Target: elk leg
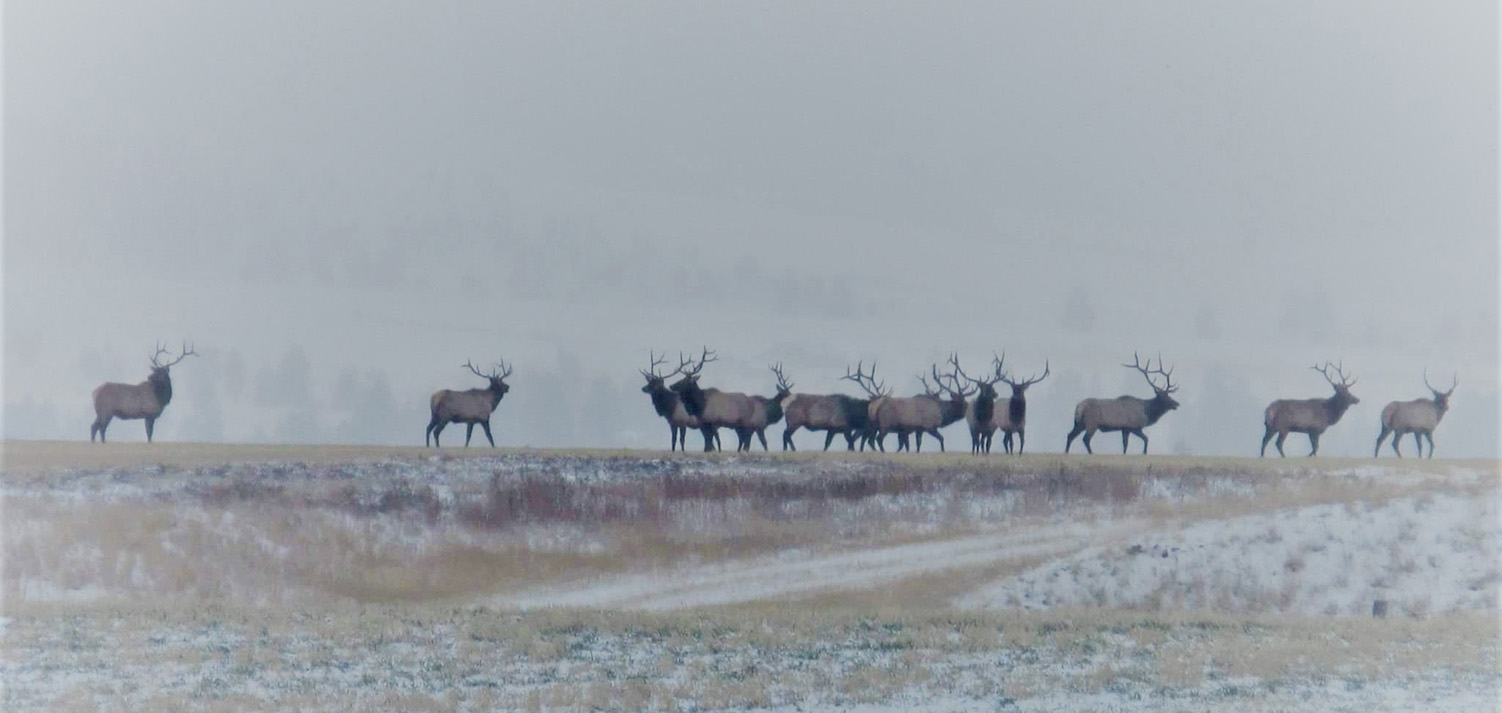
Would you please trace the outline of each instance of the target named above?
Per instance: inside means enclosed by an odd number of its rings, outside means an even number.
[[[838,433],[835,429],[831,429],[827,431],[824,447],[823,451],[828,451],[832,443],[833,439]],[[846,432],[846,435],[848,450],[854,450],[854,441],[850,434]]]
[[[1376,458],[1380,456],[1380,448],[1383,442],[1389,434],[1390,429],[1383,427],[1376,441],[1374,448],[1374,453],[1373,457]],[[1398,457],[1402,457],[1400,453]]]
[[[758,438],[765,451],[769,450],[765,436],[764,429],[759,429],[755,432]]]
[[[441,448],[440,437],[441,432],[446,427],[447,423],[445,420],[437,423],[432,432],[433,440],[433,444],[435,448]]]
[[[1428,458],[1432,459],[1434,451],[1434,446],[1432,432],[1425,433],[1424,435],[1429,444],[1429,453]]]
[[[464,447],[469,447],[471,438],[474,425],[473,423],[466,423],[466,438]]]
[[[155,419],[153,418],[147,418],[145,421],[145,427],[148,443],[151,443],[153,438],[154,423]]]
[[[927,432],[934,437],[939,443],[941,449],[941,453],[945,451],[945,441],[942,435],[937,429],[932,429]]]
[[[1143,447],[1142,454],[1146,455],[1148,448],[1148,438],[1145,434],[1145,432],[1139,429],[1133,432],[1137,435],[1143,440]]]
[[[1311,450],[1308,456],[1312,457],[1317,454],[1319,443],[1320,434],[1315,432],[1309,432],[1309,438],[1311,446]]]
[[[1398,458],[1401,458],[1400,445],[1402,433],[1392,433],[1392,439],[1391,446]]]
[[[481,422],[484,434],[492,447],[494,448],[495,444],[493,440],[489,423],[488,420]]]
[[[718,438],[717,429],[709,427],[702,427],[701,431],[704,441],[704,452],[711,452],[715,450],[715,446]]]
[[[1129,439],[1131,431],[1123,429],[1121,433],[1122,437],[1123,447],[1122,445],[1124,455],[1127,451]]]
[[[1016,454],[1021,455],[1025,441],[1025,432],[1020,430],[1016,433],[1018,440]],[[1011,446],[1011,434],[1009,433],[1007,437],[1008,443],[1008,453],[1012,453]]]
[[[1287,457],[1284,452],[1283,445],[1288,434],[1288,431],[1279,431],[1275,444],[1275,445],[1280,457]]]
[[[1267,445],[1272,438],[1275,432],[1271,427],[1266,429],[1261,445],[1261,448],[1259,452],[1259,458],[1265,456],[1265,450]]]
[[[785,428],[783,436],[783,450],[792,450],[796,451],[796,448],[792,441],[792,434],[795,429],[790,426]],[[831,430],[831,438],[833,432]],[[826,451],[827,449],[827,442],[826,444]]]
[[[1085,430],[1077,421],[1069,433],[1066,440],[1066,454],[1069,453],[1072,442],[1075,438],[1077,436]],[[1087,445],[1087,451],[1088,449],[1088,443]]]
[[[1421,432],[1416,431],[1413,433],[1417,450],[1417,457],[1423,458],[1423,444]],[[1430,452],[1430,456],[1432,459],[1432,446],[1431,444]]]

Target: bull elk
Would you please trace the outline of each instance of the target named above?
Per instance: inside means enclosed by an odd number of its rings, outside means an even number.
[[[1419,399],[1403,402],[1390,402],[1381,413],[1381,431],[1374,447],[1374,457],[1378,456],[1383,442],[1391,432],[1393,452],[1401,458],[1399,443],[1404,434],[1413,433],[1419,457],[1423,457],[1423,437],[1429,442],[1429,458],[1433,457],[1434,443],[1431,435],[1447,411],[1449,398],[1458,384],[1458,373],[1454,378],[1448,392],[1435,389],[1427,380],[1427,369],[1424,371],[1424,383],[1432,394],[1432,399]]]
[[[1000,357],[993,357],[993,377],[989,379],[972,379],[972,383],[977,387],[976,399],[968,406],[965,416],[972,440],[972,454],[989,453],[992,437],[996,429],[996,402],[998,395],[994,385],[1003,379],[1004,355]]]
[[[1317,453],[1321,434],[1331,426],[1338,422],[1350,406],[1359,403],[1359,399],[1349,391],[1356,381],[1347,377],[1341,365],[1333,365],[1327,361],[1323,366],[1315,365],[1310,368],[1321,373],[1334,390],[1331,397],[1298,400],[1288,399],[1274,401],[1266,409],[1264,415],[1265,431],[1258,457],[1264,456],[1267,443],[1277,434],[1276,447],[1280,456],[1286,457],[1282,446],[1289,432],[1307,433],[1311,446],[1310,457]],[[1333,379],[1329,371],[1333,366],[1340,381]]]
[[[772,397],[753,395],[749,397],[755,406],[751,418],[736,431],[740,442],[738,449],[747,451],[751,450],[751,435],[757,436],[764,449],[768,450],[765,434],[765,430],[768,426],[776,424],[784,418],[785,406],[792,396],[792,384],[788,382],[782,372],[782,367],[780,363],[770,367],[777,379],[776,391]]]
[[[666,380],[681,373],[682,368],[666,375],[657,375],[657,367],[665,363],[666,355],[659,359],[653,352],[649,352],[650,365],[648,370],[640,370],[646,381],[642,391],[650,396],[655,412],[666,420],[670,428],[670,451],[681,449],[686,451],[686,436],[688,428],[699,429],[699,421],[686,410],[680,397],[666,385]]]
[[[916,451],[921,452],[922,435],[927,433],[939,441],[941,452],[945,450],[944,439],[938,430],[964,418],[967,408],[967,398],[976,391],[964,387],[960,380],[967,379],[960,368],[957,355],[952,355],[949,362],[955,369],[942,377],[934,364],[931,369],[936,384],[930,386],[925,375],[918,375],[925,388],[925,394],[909,397],[885,397],[873,400],[870,409],[871,426],[876,429],[874,440],[877,447],[884,451],[884,438],[889,433],[897,433],[899,437],[898,451],[908,448],[907,437],[911,433],[916,435]],[[945,386],[946,380],[953,386]]]
[[[439,439],[442,430],[451,422],[466,424],[465,448],[469,446],[474,426],[479,423],[490,445],[495,446],[490,427],[490,417],[510,387],[503,381],[512,374],[512,368],[502,361],[489,375],[481,372],[468,361],[463,366],[481,378],[489,380],[486,388],[456,391],[444,389],[435,392],[430,399],[431,418],[425,433],[425,448],[430,434],[433,447],[441,447]]]
[[[197,354],[185,342],[181,353],[170,362],[161,363],[160,359],[169,353],[160,343],[150,359],[151,371],[146,381],[136,384],[127,384],[108,382],[96,388],[91,394],[96,417],[90,428],[91,443],[97,433],[100,443],[105,442],[106,429],[114,418],[125,420],[144,419],[148,443],[152,441],[154,424],[171,400],[173,393],[169,370],[188,356]]]
[[[744,393],[725,392],[715,388],[702,389],[697,381],[704,365],[718,359],[706,346],[697,362],[692,359],[684,359],[681,354],[679,372],[684,376],[670,387],[682,400],[686,410],[699,420],[700,429],[705,439],[705,451],[713,451],[719,428],[730,428],[738,434],[755,420],[756,404]],[[738,445],[738,450],[749,446],[743,443]]]
[[[1180,404],[1170,396],[1179,389],[1171,383],[1172,369],[1164,371],[1161,353],[1158,359],[1158,367],[1153,370],[1151,358],[1146,366],[1140,363],[1140,358],[1134,351],[1134,364],[1121,366],[1134,369],[1141,373],[1155,392],[1153,398],[1146,399],[1125,395],[1112,399],[1086,398],[1076,406],[1073,427],[1066,438],[1066,454],[1075,437],[1084,432],[1082,441],[1088,453],[1093,453],[1090,440],[1097,431],[1121,431],[1123,454],[1127,451],[1130,435],[1136,434],[1143,442],[1143,453],[1147,453],[1148,439],[1143,429],[1154,424],[1169,411],[1176,409]],[[1159,387],[1154,375],[1163,376],[1163,385]]]

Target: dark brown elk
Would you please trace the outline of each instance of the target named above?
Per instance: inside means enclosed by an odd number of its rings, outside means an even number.
[[[718,358],[706,347],[698,361],[680,358],[680,371],[684,377],[669,387],[682,398],[687,411],[699,420],[701,433],[705,436],[705,451],[713,450],[719,428],[730,428],[740,434],[740,430],[755,420],[756,404],[744,393],[725,392],[715,388],[703,389],[697,381],[704,365]]]
[[[1016,453],[1021,455],[1025,444],[1026,403],[1025,391],[1031,386],[1047,378],[1050,372],[1049,364],[1046,359],[1044,374],[1018,382],[1006,376],[1001,379],[1011,387],[1012,393],[1004,408],[997,408],[995,416],[996,427],[1003,433],[1003,446],[1006,453],[1013,454],[1013,434],[1017,437]],[[990,452],[990,437],[986,444],[986,453]]]
[[[650,365],[649,370],[640,370],[646,381],[642,391],[650,396],[655,412],[666,420],[670,428],[670,451],[681,449],[686,451],[686,436],[688,428],[699,430],[699,420],[689,414],[682,402],[681,398],[666,385],[666,380],[681,373],[681,368],[665,375],[656,374],[657,367],[665,362],[666,357],[659,359],[649,352]]]
[[[937,372],[937,365],[932,365],[931,372],[936,384],[930,386],[925,375],[918,376],[925,388],[925,394],[909,397],[884,397],[873,401],[870,409],[872,425],[876,430],[874,439],[877,447],[884,451],[884,438],[889,433],[897,433],[899,437],[898,451],[908,449],[907,436],[912,433],[916,438],[916,451],[921,452],[922,435],[927,433],[939,441],[941,452],[946,449],[940,429],[964,418],[967,407],[966,399],[975,392],[963,386],[962,381],[965,377],[959,367],[957,356],[951,356],[949,363],[955,367],[954,371],[942,376]]]
[[[992,437],[996,429],[996,403],[998,395],[994,385],[1004,378],[1003,373],[1004,356],[993,357],[993,377],[989,379],[971,379],[977,390],[975,399],[968,407],[965,416],[972,440],[972,454],[989,453]]]
[[[1401,458],[1399,443],[1402,437],[1409,433],[1413,434],[1419,457],[1423,457],[1423,437],[1429,442],[1429,458],[1433,457],[1434,446],[1432,434],[1447,411],[1449,399],[1458,384],[1458,373],[1454,378],[1448,392],[1435,389],[1427,380],[1426,368],[1423,381],[1432,394],[1432,399],[1417,399],[1410,401],[1389,403],[1381,412],[1381,430],[1374,449],[1374,457],[1379,456],[1381,444],[1392,433],[1392,448],[1395,454]]]
[[[864,388],[870,398],[862,399],[842,394],[821,395],[807,394],[792,394],[784,406],[786,426],[783,436],[783,450],[796,450],[791,436],[802,427],[812,431],[826,431],[824,450],[828,450],[835,436],[842,435],[846,438],[848,450],[855,450],[856,438],[862,438],[862,449],[866,445],[864,437],[869,419],[868,411],[870,400],[878,395],[873,382],[867,382],[862,361],[853,375],[847,367],[847,374],[840,379],[853,381]]]
[[[425,433],[425,447],[430,434],[433,447],[441,447],[439,440],[441,432],[449,422],[466,424],[465,448],[469,446],[474,426],[481,425],[485,436],[491,445],[495,446],[490,427],[490,417],[510,387],[503,381],[512,374],[512,368],[502,361],[490,374],[482,373],[468,361],[463,366],[478,376],[488,380],[487,388],[462,391],[440,390],[434,393],[430,400],[431,418]]]
[[[106,383],[93,390],[92,397],[96,418],[90,428],[91,443],[97,433],[100,443],[105,442],[106,429],[114,418],[125,420],[144,419],[147,439],[151,443],[153,436],[154,424],[171,400],[173,393],[169,370],[187,356],[196,355],[192,348],[185,344],[182,351],[175,359],[164,364],[159,360],[170,353],[160,344],[150,359],[151,371],[146,381],[136,384]]]
[[[1146,399],[1125,395],[1112,399],[1089,398],[1081,401],[1076,407],[1073,427],[1066,438],[1066,454],[1075,437],[1083,433],[1083,443],[1089,453],[1093,453],[1090,440],[1097,431],[1111,432],[1118,431],[1122,433],[1123,454],[1127,449],[1130,435],[1136,434],[1143,442],[1143,454],[1147,452],[1148,440],[1143,429],[1154,424],[1169,411],[1176,409],[1180,404],[1170,396],[1179,389],[1171,383],[1172,370],[1164,371],[1162,358],[1159,354],[1158,368],[1153,369],[1151,358],[1147,365],[1143,365],[1134,351],[1134,365],[1121,365],[1141,372],[1155,393],[1152,399]],[[1161,388],[1154,379],[1154,375],[1161,375],[1164,380]]]
[[[784,418],[785,406],[792,396],[792,384],[786,380],[780,363],[770,368],[777,377],[776,393],[771,397],[755,395],[749,396],[755,406],[751,419],[736,431],[740,442],[739,449],[749,451],[751,447],[750,439],[753,434],[758,437],[764,449],[768,450],[765,434],[765,430],[768,426],[776,424]]]
[[[1331,426],[1338,422],[1351,405],[1359,404],[1359,399],[1349,391],[1356,381],[1347,377],[1341,365],[1333,365],[1327,361],[1323,366],[1314,365],[1310,368],[1321,373],[1334,390],[1334,395],[1324,399],[1276,400],[1267,407],[1264,414],[1265,431],[1258,457],[1264,456],[1267,443],[1277,434],[1276,447],[1280,456],[1285,456],[1283,445],[1289,432],[1307,433],[1311,446],[1310,457],[1317,453],[1321,434]],[[1340,381],[1336,381],[1328,372],[1333,366]]]

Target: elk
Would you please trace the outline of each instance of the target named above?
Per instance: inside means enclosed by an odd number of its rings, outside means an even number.
[[[646,381],[641,392],[649,394],[656,413],[667,421],[670,428],[670,451],[681,449],[686,451],[686,436],[688,428],[699,429],[698,419],[688,413],[679,395],[666,386],[666,380],[680,373],[682,368],[666,375],[657,375],[657,367],[665,363],[666,355],[660,359],[655,356],[655,352],[649,352],[649,370],[640,370]]]
[[[899,435],[899,451],[908,448],[906,435],[916,433],[916,450],[920,453],[923,433],[930,434],[940,442],[941,452],[945,450],[944,439],[938,430],[963,418],[968,405],[965,400],[976,391],[963,387],[961,378],[968,379],[960,368],[957,355],[952,355],[949,361],[955,370],[941,377],[935,364],[930,371],[936,383],[930,386],[925,375],[918,375],[925,388],[925,394],[909,397],[884,397],[873,400],[870,408],[871,424],[876,430],[874,438],[876,446],[884,451],[884,437],[893,431]],[[946,379],[953,386],[945,386]]]
[[[989,453],[991,440],[996,428],[996,413],[995,404],[998,394],[994,385],[1004,378],[1003,373],[1004,356],[993,358],[993,378],[986,380],[972,379],[972,383],[977,387],[977,396],[967,409],[965,416],[970,431],[972,442],[972,454]]]
[[[1317,453],[1321,434],[1328,428],[1338,422],[1350,406],[1359,403],[1359,399],[1349,391],[1356,381],[1347,377],[1341,364],[1333,365],[1327,361],[1323,366],[1315,365],[1310,368],[1321,373],[1334,390],[1334,394],[1326,399],[1276,400],[1267,407],[1264,414],[1265,431],[1258,457],[1264,456],[1267,443],[1277,434],[1276,446],[1280,457],[1287,457],[1282,447],[1289,432],[1306,433],[1311,445],[1310,457]],[[1340,380],[1338,384],[1328,371],[1333,367]]]
[[[91,443],[97,433],[100,442],[105,443],[106,429],[114,418],[125,420],[144,419],[148,443],[152,442],[155,421],[170,402],[173,394],[169,370],[188,356],[197,354],[185,342],[181,353],[171,361],[164,364],[160,360],[163,356],[171,354],[159,343],[155,352],[150,358],[151,371],[146,381],[134,385],[110,382],[101,385],[91,393],[96,417],[90,428]]]
[[[995,421],[997,428],[1003,432],[1003,447],[1007,454],[1013,453],[1013,434],[1017,436],[1016,453],[1020,455],[1025,445],[1026,391],[1029,387],[1049,377],[1049,364],[1046,359],[1045,370],[1041,376],[1031,377],[1023,382],[1017,382],[1003,375],[1002,380],[1012,388],[1012,394],[1007,403],[1007,408],[996,410]],[[990,452],[990,438],[988,435],[986,445],[986,453]],[[1000,364],[997,364],[998,376],[1000,373]]]
[[[1440,391],[1428,383],[1426,367],[1424,374],[1424,383],[1432,393],[1432,399],[1417,399],[1410,401],[1389,403],[1381,413],[1381,431],[1374,447],[1374,457],[1378,457],[1383,440],[1392,433],[1392,450],[1400,458],[1399,442],[1406,433],[1413,433],[1419,457],[1423,458],[1423,437],[1429,441],[1429,458],[1433,457],[1434,443],[1431,435],[1447,411],[1449,398],[1458,385],[1458,374],[1456,374],[1448,391]]]
[[[828,450],[835,436],[843,434],[847,441],[848,450],[855,450],[856,437],[864,435],[867,429],[869,400],[841,394],[822,395],[804,394],[792,394],[784,405],[786,427],[783,436],[783,450],[796,450],[791,437],[798,429],[805,428],[811,431],[826,431],[824,450]],[[861,361],[854,375],[847,367],[847,374],[840,379],[853,381],[864,388],[871,399],[879,394],[868,386]]]
[[[1148,439],[1143,429],[1154,424],[1169,411],[1176,409],[1180,404],[1170,396],[1179,389],[1171,383],[1172,369],[1164,371],[1161,353],[1158,358],[1158,367],[1153,370],[1151,358],[1146,365],[1141,364],[1139,356],[1134,351],[1134,364],[1121,366],[1134,369],[1141,373],[1155,392],[1153,398],[1146,399],[1125,395],[1112,399],[1087,398],[1078,403],[1074,417],[1074,424],[1066,439],[1066,454],[1075,437],[1084,432],[1083,443],[1088,453],[1092,453],[1091,440],[1096,431],[1112,432],[1117,430],[1122,433],[1123,454],[1127,451],[1130,435],[1134,434],[1143,440],[1143,453],[1147,453]],[[1161,375],[1164,380],[1161,388],[1154,379],[1154,375]]]
[[[425,432],[425,448],[430,434],[433,447],[441,447],[439,439],[442,430],[451,422],[466,424],[465,448],[469,446],[474,426],[479,424],[491,446],[495,447],[490,428],[490,417],[510,387],[503,381],[512,374],[512,368],[502,360],[490,374],[481,373],[469,360],[462,366],[481,378],[489,380],[486,388],[457,391],[444,389],[435,392],[430,399],[431,418]]]
[[[764,450],[768,450],[765,434],[765,429],[769,426],[777,423],[784,418],[785,406],[792,396],[792,384],[788,382],[782,372],[782,365],[779,363],[768,368],[777,376],[776,392],[771,398],[754,395],[749,397],[755,406],[751,419],[736,432],[740,441],[739,450],[751,451],[750,437],[754,434],[759,438]]]
[[[719,428],[730,428],[740,434],[742,429],[755,421],[756,404],[744,393],[723,392],[718,389],[702,389],[698,383],[699,375],[704,365],[718,359],[706,346],[697,363],[692,359],[684,359],[681,354],[679,371],[684,376],[670,387],[682,400],[686,410],[699,420],[701,432],[705,439],[705,451],[713,451]],[[738,444],[738,450],[749,447],[748,443]]]

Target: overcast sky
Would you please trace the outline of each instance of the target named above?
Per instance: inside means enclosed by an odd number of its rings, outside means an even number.
[[[1059,450],[1079,398],[1151,392],[1121,361],[1159,349],[1176,370],[1183,407],[1149,430],[1155,452],[1255,454],[1267,401],[1330,393],[1310,364],[1342,358],[1362,400],[1324,439],[1323,454],[1369,454],[1383,403],[1428,395],[1420,375],[1461,382],[1437,441],[1440,456],[1498,455],[1498,13],[1496,2],[1040,2],[932,3],[92,2],[21,0],[4,5],[4,424],[7,437],[86,439],[94,385],[143,380],[155,341],[192,339],[201,355],[173,369],[177,395],[156,430],[163,440],[420,443],[431,391],[484,385],[459,365],[503,357],[514,364],[513,388],[493,420],[502,444],[661,447],[668,434],[639,389],[649,350],[719,350],[705,383],[770,394],[769,362],[781,361],[801,392],[843,392],[845,365],[873,358],[899,394],[920,389],[914,375],[955,349],[975,372],[1001,350],[1024,376],[1050,362],[1053,376],[1030,392],[1029,449]],[[139,421],[112,425],[113,439],[144,440]],[[963,424],[948,431],[952,446],[966,445]]]

